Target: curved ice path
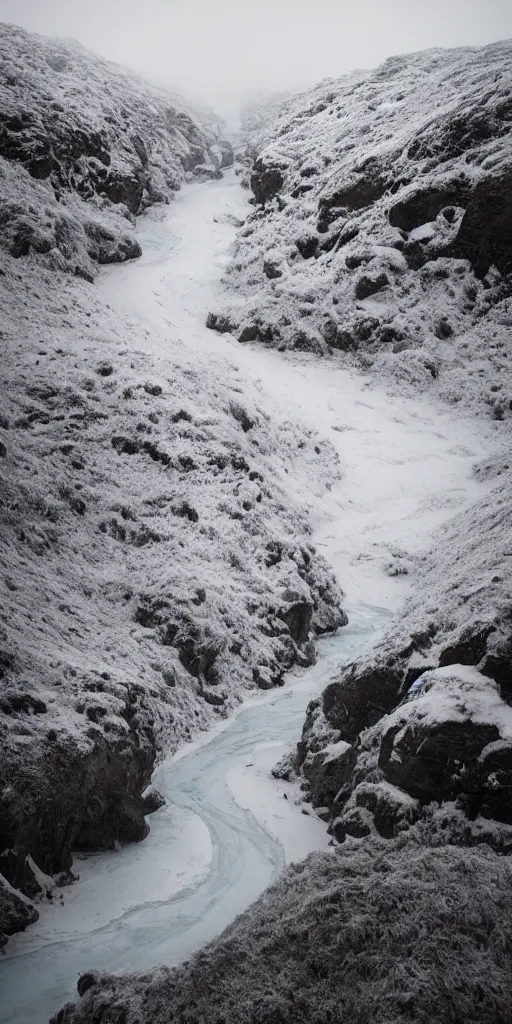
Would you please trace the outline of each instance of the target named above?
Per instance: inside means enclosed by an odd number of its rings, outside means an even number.
[[[292,799],[284,800],[278,784],[269,783],[272,821],[269,829],[261,826],[251,812],[237,805],[227,784],[228,773],[242,773],[261,747],[270,749],[273,761],[298,738],[308,700],[323,688],[344,659],[349,660],[370,641],[387,617],[383,609],[362,610],[354,623],[335,637],[322,641],[322,657],[310,672],[297,673],[283,689],[266,694],[245,706],[210,742],[161,765],[154,781],[168,799],[168,805],[152,817],[152,832],[144,843],[101,858],[96,880],[98,902],[103,896],[114,919],[97,928],[87,919],[88,908],[78,899],[76,913],[64,939],[51,941],[51,932],[38,924],[10,942],[0,968],[0,1020],[20,1024],[44,1024],[65,1001],[76,998],[77,975],[90,968],[113,971],[142,970],[160,962],[177,963],[216,935],[264,890],[286,863],[283,847],[274,836],[286,833],[285,843],[297,859],[314,848],[328,848],[325,826],[315,817],[304,817]],[[168,847],[165,820],[192,810],[207,828],[213,856],[206,875],[162,902],[148,900],[118,916],[115,900],[109,898],[109,871],[135,850],[143,877],[152,871],[153,864],[167,857],[170,870],[176,850],[182,851],[179,837]],[[269,794],[260,793],[269,809]]]
[[[315,541],[336,570],[346,592],[350,626],[320,644],[320,661],[312,669],[291,676],[286,686],[249,703],[218,734],[161,766],[155,780],[169,803],[152,818],[150,838],[115,854],[91,857],[75,864],[83,880],[64,894],[65,908],[43,908],[39,923],[10,941],[0,966],[0,1021],[4,1024],[44,1024],[61,1004],[76,995],[76,977],[88,968],[118,971],[148,968],[160,962],[176,963],[217,934],[261,893],[287,861],[328,845],[325,827],[317,818],[305,816],[263,772],[299,735],[307,703],[356,653],[370,646],[389,615],[409,591],[408,577],[391,578],[382,567],[396,555],[420,553],[434,527],[481,493],[482,487],[470,478],[471,464],[489,450],[482,423],[415,397],[391,398],[330,360],[266,350],[206,331],[204,317],[220,295],[220,279],[234,236],[233,216],[243,218],[250,208],[233,175],[221,181],[187,187],[179,194],[163,220],[151,214],[138,225],[144,256],[133,264],[106,271],[100,283],[112,305],[138,325],[138,347],[165,361],[177,344],[188,349],[195,368],[218,359],[238,375],[240,390],[264,405],[274,417],[294,417],[319,430],[338,448],[344,477],[329,493],[308,496],[316,528]]]

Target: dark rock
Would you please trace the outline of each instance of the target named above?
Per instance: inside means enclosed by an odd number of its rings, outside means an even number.
[[[221,637],[209,636],[202,636],[196,624],[190,623],[187,627],[178,632],[174,640],[174,645],[178,647],[180,660],[186,669],[196,678],[202,679],[211,684],[217,681],[215,666],[215,661],[225,646],[225,639]]]
[[[468,200],[466,211],[462,219],[456,239],[446,254],[469,260],[479,278],[484,278],[492,265],[504,276],[512,271],[512,170],[508,170],[499,175],[487,177],[476,184]]]
[[[37,910],[27,901],[23,899],[18,893],[14,892],[0,875],[0,948],[5,945],[9,937],[17,932],[24,931],[27,926],[37,921],[39,916]]]
[[[284,755],[274,766],[271,771],[272,776],[277,779],[281,779],[285,781],[291,781],[296,775],[297,769],[295,752],[291,752]]]
[[[439,320],[435,326],[434,331],[435,335],[441,340],[446,340],[454,335],[453,329],[446,317],[444,317]]]
[[[424,188],[406,196],[391,207],[389,211],[389,221],[391,225],[408,232],[424,224],[435,220],[437,216],[446,206],[465,206],[470,193],[470,189],[468,183],[464,181],[455,181],[448,186],[441,188],[434,186]]]
[[[439,666],[443,667],[457,664],[477,666],[487,652],[487,641],[489,637],[495,630],[495,625],[490,625],[476,631],[469,629],[464,632],[457,641],[442,649],[439,659]]]
[[[385,664],[363,668],[356,666],[347,669],[339,682],[331,683],[325,690],[322,696],[322,707],[329,725],[340,733],[340,737],[348,742],[353,743],[361,731],[376,723],[384,715],[390,712],[398,703],[402,686],[402,671],[397,667]]]
[[[243,343],[256,340],[259,340],[260,336],[259,328],[255,325],[250,325],[243,328],[238,338],[239,343]]]
[[[358,279],[355,288],[355,297],[359,300],[363,300],[376,294],[389,284],[389,278],[384,272],[374,275],[364,275]]]
[[[379,766],[389,781],[425,803],[452,799],[466,790],[465,781],[475,762],[486,745],[499,739],[499,731],[496,725],[482,724],[469,720],[464,722],[450,721],[423,724],[417,721],[408,725],[393,725],[384,731],[379,752]]]
[[[141,841],[148,833],[141,794],[148,785],[153,768],[155,749],[153,738],[131,730],[119,738],[110,735],[107,741],[98,726],[92,726],[94,739],[89,750],[80,749],[73,742],[56,740],[43,749],[38,773],[26,781],[22,767],[10,766],[10,790],[5,776],[0,777],[0,791],[13,793],[13,799],[0,801],[0,849],[14,851],[11,861],[3,867],[5,876],[11,885],[22,889],[28,880],[26,874],[28,853],[43,872],[50,875],[69,870],[72,863],[71,851],[78,848],[97,849],[113,849],[118,842]],[[136,719],[137,693],[130,690],[123,715],[129,723]]]
[[[512,825],[512,742],[502,741],[491,745],[481,753],[475,772],[476,777],[474,791],[477,801],[475,809],[481,815],[486,818]]]
[[[144,814],[147,815],[154,813],[167,803],[165,799],[153,786],[150,786],[143,795],[143,804]]]
[[[343,330],[338,327],[335,336],[332,340],[327,338],[325,339],[331,347],[343,351],[349,351],[349,350],[357,347],[354,336],[347,330]]]
[[[338,325],[336,321],[331,319],[328,319],[323,323],[321,332],[326,342],[333,347],[337,347]]]
[[[384,195],[388,187],[387,181],[379,176],[368,163],[365,175],[354,177],[336,189],[327,196],[320,199],[319,210],[321,220],[325,222],[327,213],[334,208],[345,211],[358,211],[373,204]]]
[[[4,458],[7,457],[7,449],[4,443],[0,441],[0,457]]]
[[[297,601],[284,609],[280,609],[277,613],[279,618],[287,624],[290,634],[295,643],[299,646],[307,641],[312,624],[313,606],[310,602],[304,601]]]
[[[209,690],[203,687],[201,691],[201,695],[206,702],[210,705],[214,707],[218,707],[223,706],[226,700],[226,695],[222,693],[216,693],[215,691]]]
[[[333,744],[332,748],[328,747],[315,753],[309,753],[302,765],[302,773],[308,784],[308,792],[313,806],[332,806],[337,797],[340,805],[349,797],[352,786],[352,777],[357,758],[357,747],[347,744],[339,744]]]
[[[351,800],[356,806],[365,808],[371,813],[376,830],[383,838],[390,839],[396,836],[415,821],[419,817],[420,811],[417,803],[404,793],[385,783],[371,783],[367,782],[358,785],[352,794]]]
[[[77,983],[77,990],[80,997],[82,997],[91,988],[98,983],[99,976],[99,972],[95,971],[89,971],[80,976]]]
[[[275,669],[265,666],[256,666],[253,670],[253,679],[258,688],[263,690],[267,690],[277,686],[283,686],[284,671],[280,669]]]
[[[265,161],[263,158],[259,158],[253,165],[250,181],[250,187],[258,203],[263,206],[277,195],[283,187],[285,181],[284,168],[277,164]]]
[[[271,280],[280,278],[283,276],[283,272],[278,261],[274,260],[275,259],[265,258],[263,265],[263,269],[265,274],[267,278]]]
[[[301,256],[305,259],[309,259],[316,255],[319,242],[318,238],[314,235],[306,235],[297,240],[297,248]]]

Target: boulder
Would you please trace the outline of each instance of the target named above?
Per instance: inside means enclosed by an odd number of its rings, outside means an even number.
[[[387,275],[383,272],[371,275],[362,275],[358,280],[355,287],[355,295],[356,299],[361,300],[371,297],[381,291],[390,283]]]
[[[383,724],[378,763],[387,780],[424,803],[449,800],[461,796],[469,812],[474,815],[484,802],[490,816],[494,805],[500,805],[500,821],[510,813],[512,804],[508,787],[510,776],[507,762],[510,746],[495,745],[497,741],[512,740],[512,711],[501,699],[497,684],[471,666],[454,665],[425,673],[423,685],[414,699],[399,707]]]
[[[377,663],[369,666],[350,666],[344,673],[339,682],[334,682],[328,685],[321,698],[324,714],[331,727],[339,732],[339,737],[350,743],[354,742],[360,732],[379,721],[381,717],[395,707],[400,698],[404,670],[397,665],[385,663],[381,665]]]
[[[357,758],[357,748],[342,740],[329,744],[318,752],[309,752],[302,765],[302,773],[308,784],[308,789],[311,801],[315,807],[331,806],[337,798],[340,802],[349,796],[353,772]]]
[[[254,162],[250,180],[250,186],[258,204],[263,206],[277,195],[283,187],[285,181],[284,166],[267,158],[268,159],[259,158]]]
[[[143,795],[143,806],[144,814],[147,815],[154,813],[167,803],[162,795],[157,789],[150,785]]]

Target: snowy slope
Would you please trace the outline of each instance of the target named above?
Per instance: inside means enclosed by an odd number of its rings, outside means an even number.
[[[477,742],[469,709],[467,733],[456,742],[457,724],[440,718],[436,752],[442,771],[430,771],[425,733],[414,722],[406,731],[400,771],[388,759],[386,714],[404,699],[409,685],[423,670],[460,663],[480,668],[492,707],[496,683],[505,706],[511,705],[512,531],[510,461],[512,389],[512,43],[506,41],[478,49],[438,50],[391,58],[374,72],[359,72],[325,83],[276,107],[273,101],[246,114],[245,129],[253,162],[249,177],[255,210],[241,230],[226,282],[237,293],[209,315],[209,326],[235,334],[239,341],[310,351],[337,363],[361,366],[398,398],[429,392],[454,405],[469,406],[490,416],[495,426],[494,457],[474,469],[477,478],[490,484],[487,498],[443,528],[419,567],[416,594],[371,656],[340,676],[310,709],[296,759],[307,792],[339,839],[376,830],[387,836],[412,822],[411,795],[418,796],[417,774],[430,774],[421,802],[460,796],[456,811],[501,822],[497,845],[511,845],[510,746],[488,759],[485,729]],[[324,748],[332,742],[342,744],[335,758]],[[461,701],[466,700],[466,681],[461,674]]]
[[[439,393],[450,402],[472,402],[499,419],[509,416],[512,397],[510,328],[512,321],[509,274],[512,269],[512,43],[506,41],[479,49],[437,50],[391,58],[378,69],[331,80],[285,102],[277,113],[270,102],[266,121],[259,107],[245,118],[250,153],[255,159],[250,177],[255,209],[242,229],[227,280],[237,295],[212,311],[211,326],[234,332],[241,342],[252,339],[281,348],[305,349],[372,369],[381,380]]]
[[[111,847],[119,841],[143,838],[147,831],[142,796],[157,758],[231,710],[248,689],[279,685],[287,668],[314,660],[314,636],[344,623],[339,586],[330,570],[312,546],[310,515],[293,479],[300,470],[306,492],[320,493],[339,476],[336,453],[329,444],[284,415],[274,423],[264,404],[247,399],[224,359],[196,359],[193,341],[168,328],[150,356],[139,335],[148,332],[139,319],[114,309],[92,281],[99,264],[139,253],[132,214],[173,193],[191,166],[214,178],[230,147],[218,147],[219,127],[213,116],[190,111],[129,73],[89,55],[76,43],[44,40],[7,26],[2,34],[1,171],[0,293],[3,349],[0,436],[2,570],[0,578],[0,870],[8,881],[32,896],[43,888],[40,871],[53,875],[70,870],[72,847]],[[128,126],[123,123],[123,104],[130,110]],[[19,913],[21,927],[31,914]]]
[[[338,1019],[391,1022],[458,1018],[481,1024],[511,1017],[510,946],[504,938],[510,916],[509,873],[512,846],[511,719],[512,523],[510,512],[510,188],[510,43],[477,50],[437,51],[390,59],[382,68],[328,82],[265,113],[261,103],[247,118],[254,212],[241,227],[222,302],[212,307],[207,325],[252,347],[252,343],[301,350],[305,376],[316,354],[325,358],[326,376],[336,360],[331,400],[346,431],[342,389],[337,390],[340,367],[370,369],[395,396],[397,422],[419,390],[492,414],[481,430],[492,440],[493,455],[475,466],[475,477],[485,484],[483,496],[443,525],[414,560],[417,589],[370,655],[341,672],[310,707],[298,749],[275,769],[281,793],[293,771],[333,837],[333,856],[316,856],[291,870],[219,938],[178,969],[161,968],[125,979],[87,974],[78,981],[79,1005],[63,1009],[54,1021],[170,1021],[325,1022]],[[262,809],[249,791],[261,768],[236,778],[234,789],[268,826],[272,804]],[[393,476],[393,434],[389,433],[382,474]],[[413,565],[399,550],[388,571],[400,574]],[[360,402],[371,442],[372,403]],[[406,548],[416,525],[404,517]],[[418,495],[413,465],[409,487]],[[453,432],[452,449],[464,448]],[[431,488],[430,525],[436,499]]]
[[[142,80],[134,73],[87,52],[78,42],[33,35],[16,26],[0,25],[0,179],[1,183],[0,222],[2,228],[0,244],[17,258],[34,251],[43,256],[46,265],[92,279],[99,263],[120,262],[141,254],[131,229],[135,215],[156,202],[167,202],[187,177],[197,174],[218,175],[221,167],[233,162],[231,146],[222,136],[222,123],[213,113],[185,105],[183,100]]]

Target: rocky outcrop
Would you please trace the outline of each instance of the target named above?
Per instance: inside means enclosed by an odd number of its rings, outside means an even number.
[[[254,194],[256,201],[263,206],[278,194],[285,182],[285,177],[284,173],[286,165],[283,161],[273,160],[270,156],[269,158],[256,160],[253,166],[251,177],[251,188]]]
[[[465,807],[473,817],[494,805],[500,820],[512,823],[512,791],[509,787],[510,775],[507,764],[512,742],[512,709],[500,698],[499,687],[472,667],[455,665],[424,673],[420,678],[421,684],[414,698],[400,707],[382,723],[378,765],[387,780],[423,803],[452,800],[462,794]]]
[[[474,508],[460,514],[437,534],[432,550],[421,571],[416,592],[370,656],[346,668],[309,707],[294,763],[306,794],[339,842],[348,835],[362,837],[375,833],[387,838],[411,828],[419,820],[441,828],[458,841],[477,842],[482,835],[499,850],[512,849],[512,811],[510,781],[510,748],[512,733],[512,618],[509,514],[508,509],[509,469],[504,480]]]
[[[211,353],[206,364],[192,364],[189,349],[173,334],[171,354],[158,360],[137,350],[141,322],[114,311],[102,292],[83,280],[124,245],[117,224],[126,225],[126,256],[133,218],[124,205],[64,190],[58,202],[49,179],[33,178],[18,160],[3,160],[0,172],[15,205],[1,192],[14,218],[4,220],[0,248],[0,295],[3,351],[0,426],[2,570],[0,574],[0,867],[11,884],[37,897],[42,873],[68,882],[73,848],[106,848],[145,837],[148,827],[145,817],[159,800],[144,797],[156,757],[177,747],[233,710],[247,691],[282,684],[286,670],[315,661],[315,637],[346,622],[338,582],[312,544],[310,517],[287,482],[300,475],[311,492],[322,492],[339,472],[335,450],[315,433],[289,421],[274,423],[269,409],[240,393],[240,378]]]
[[[47,740],[37,764],[33,755],[26,764],[13,752],[7,762],[4,754],[0,766],[0,782],[3,794],[0,809],[0,831],[3,851],[0,855],[0,869],[10,884],[30,896],[36,895],[41,889],[27,861],[29,857],[45,875],[52,876],[70,871],[74,849],[114,849],[117,844],[143,840],[150,830],[145,821],[146,807],[141,795],[150,780],[156,751],[135,729],[128,729],[125,736],[116,742],[107,739],[101,730],[91,727],[81,749],[71,738]],[[126,706],[125,715],[134,718],[136,708]],[[30,777],[35,770],[38,774],[37,786]]]
[[[114,1021],[160,1024],[186,1017],[189,1024],[232,1022],[240,1024],[324,1024],[333,1020],[385,1022],[390,1024],[458,1020],[479,1024],[509,1020],[512,1013],[512,991],[510,983],[512,936],[511,867],[509,858],[499,857],[483,845],[473,850],[437,845],[423,845],[411,836],[406,840],[368,840],[363,844],[351,841],[330,855],[314,855],[294,866],[216,940],[183,965],[120,978],[86,973],[78,982],[80,1001],[63,1007],[51,1024],[104,1024]]]
[[[39,915],[37,911],[28,900],[22,898],[0,875],[0,949],[5,945],[9,937],[19,931],[24,931],[27,926],[37,921]]]

